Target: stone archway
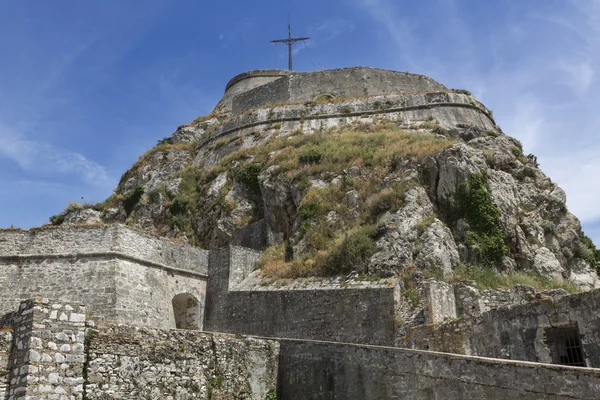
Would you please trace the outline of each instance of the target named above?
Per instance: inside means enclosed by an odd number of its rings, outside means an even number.
[[[175,296],[172,300],[173,309],[175,320],[175,326],[177,329],[200,330],[202,322],[201,319],[201,302],[195,297],[188,293],[182,293]]]

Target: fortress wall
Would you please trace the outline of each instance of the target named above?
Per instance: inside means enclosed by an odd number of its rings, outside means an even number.
[[[204,329],[208,331],[223,332],[271,337],[283,337],[377,344],[392,344],[395,330],[394,312],[395,308],[394,287],[381,288],[379,287],[355,289],[350,288],[346,289],[339,285],[336,289],[320,289],[317,285],[289,290],[246,290],[238,285],[234,287],[240,281],[243,274],[234,272],[238,270],[247,272],[251,270],[257,257],[257,252],[233,246],[211,252]]]
[[[436,399],[457,400],[461,399],[484,400],[526,399],[530,400],[547,399],[595,399],[600,391],[600,370],[480,358],[396,348],[281,339],[280,344],[279,385],[279,398],[283,400],[360,399]]]
[[[90,315],[97,321],[107,323],[126,323],[131,325],[170,328],[176,327],[172,300],[176,295],[186,293],[192,295],[199,303],[197,313],[188,317],[195,319],[198,329],[202,326],[208,256],[208,251],[201,250],[138,234],[122,226],[101,227],[75,227],[26,231],[8,230],[0,232],[0,283],[4,289],[0,293],[0,311],[5,313],[17,308],[20,301],[37,295],[87,303]]]
[[[104,323],[119,323],[137,326],[151,326],[159,328],[176,328],[172,300],[177,294],[188,293],[195,297],[201,306],[197,319],[201,330],[206,287],[206,279],[192,275],[176,273],[131,261],[115,258],[80,258],[34,260],[6,263],[0,263],[0,284],[4,288],[0,293],[0,313],[5,313],[17,308],[22,300],[35,296],[43,296],[88,304],[88,312],[94,320]]]
[[[80,258],[73,258],[64,259],[45,259],[18,261],[0,261],[0,285],[3,289],[0,293],[0,313],[6,313],[18,309],[20,302],[26,299],[36,296],[44,296],[89,304],[88,311],[97,321],[114,321],[117,317],[115,310],[116,298],[116,271],[119,261],[114,259]]]
[[[301,73],[292,71],[289,75],[250,90],[244,91],[240,90],[239,94],[231,96],[228,91],[227,95],[232,97],[232,111],[234,115],[238,115],[251,109],[285,101],[300,102],[311,101],[317,96],[323,94],[332,94],[338,97],[370,95],[401,92],[448,91],[446,87],[425,76],[401,72],[362,67],[349,68]],[[240,82],[233,87],[237,88]]]
[[[400,128],[407,129],[415,128],[420,124],[438,122],[441,128],[457,132],[469,127],[483,131],[498,132],[495,123],[483,108],[468,95],[452,93],[443,93],[445,102],[429,103],[440,98],[428,98],[428,93],[378,96],[365,99],[348,99],[347,101],[312,105],[292,104],[277,106],[270,109],[260,109],[246,115],[242,115],[224,123],[208,135],[199,145],[199,151],[194,163],[204,162],[211,166],[225,155],[242,148],[239,139],[243,140],[243,148],[262,144],[265,138],[275,133],[284,134],[301,128],[306,133],[325,130],[329,128],[360,123],[364,124],[387,120],[398,121]]]
[[[215,110],[232,110],[232,99],[238,95],[258,87],[275,81],[289,74],[289,71],[281,70],[257,70],[255,71],[249,71],[238,75],[230,80],[226,87],[225,93],[215,108]]]
[[[457,320],[437,325],[427,325],[409,328],[407,336],[399,340],[398,346],[506,359],[553,363],[548,337],[549,329],[568,326],[577,325],[580,335],[582,348],[586,358],[586,364],[590,367],[600,367],[600,315],[597,308],[600,303],[600,289],[578,294],[556,298],[547,297],[524,305],[517,305],[510,307],[502,307],[485,313],[480,317],[466,316]]]
[[[136,326],[145,326],[163,329],[176,328],[175,317],[172,301],[176,295],[185,293],[191,295],[201,304],[197,318],[198,325],[195,329],[202,329],[202,325],[204,309],[206,288],[206,280],[183,274],[172,274],[167,271],[149,267],[136,263],[120,259],[116,264],[114,273],[116,282],[115,290],[116,294],[114,306],[115,318],[112,322]]]
[[[195,331],[140,329],[122,326],[99,330],[88,342],[88,363],[86,388],[86,399],[166,399],[171,398],[234,399],[247,399],[264,400],[269,392],[274,393],[277,380],[279,346],[277,342],[250,338],[233,337],[228,335],[203,333]]]
[[[97,255],[118,253],[123,256],[129,257],[174,268],[188,270],[201,274],[207,274],[207,251],[171,242],[133,231],[121,225],[101,226],[73,226],[56,228],[52,227],[28,230],[30,231],[8,229],[0,231],[0,259],[29,257],[77,255]]]

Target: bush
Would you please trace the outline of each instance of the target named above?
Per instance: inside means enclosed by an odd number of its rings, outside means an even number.
[[[333,249],[327,258],[324,263],[324,271],[329,275],[337,275],[347,273],[354,271],[361,273],[366,271],[366,264],[375,251],[375,242],[372,236],[373,230],[373,226],[365,226],[349,234],[344,238],[340,244]]]
[[[541,225],[542,228],[545,234],[555,234],[556,228],[555,224],[551,221],[547,220],[542,220]]]
[[[299,159],[300,163],[307,164],[315,164],[320,162],[323,157],[323,152],[320,151],[314,148],[308,148],[302,150],[299,155]]]
[[[464,218],[468,224],[466,244],[481,263],[485,266],[491,266],[499,262],[507,251],[501,224],[501,211],[492,201],[487,175],[483,174],[471,174],[467,182],[463,184],[458,188],[456,196],[456,208],[454,212],[454,220]]]
[[[262,164],[253,163],[249,163],[242,166],[237,175],[238,180],[246,185],[250,188],[254,190],[259,190],[259,182],[258,178],[261,172],[262,168]]]
[[[51,224],[57,226],[62,225],[63,221],[64,223],[65,215],[61,213],[50,217],[50,219],[49,219]]]
[[[596,271],[600,276],[600,250],[598,250],[592,240],[588,237],[582,232],[580,232],[580,242],[576,249],[575,255],[578,257],[583,259],[589,263],[592,268],[596,269]]]
[[[454,92],[457,93],[471,96],[473,94],[469,91],[464,89],[453,89]]]
[[[384,189],[373,195],[367,200],[366,204],[371,220],[375,220],[382,214],[388,211],[396,211],[402,206],[404,199],[406,187],[402,184],[398,184],[393,187]]]
[[[144,185],[140,184],[135,187],[135,188],[130,190],[126,192],[123,198],[123,205],[127,215],[128,216],[134,211],[138,204],[141,198],[144,193],[145,189]]]

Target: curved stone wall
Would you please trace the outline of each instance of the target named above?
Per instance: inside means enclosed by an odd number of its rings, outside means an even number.
[[[289,102],[309,101],[322,94],[330,94],[339,97],[350,97],[400,92],[447,91],[446,87],[428,77],[416,74],[365,67],[353,67],[340,69],[306,72],[294,72],[278,70],[266,70],[250,71],[234,77],[228,84],[224,98],[219,103],[216,109],[231,111],[234,115],[238,115],[251,109],[270,104]]]
[[[284,103],[269,107],[260,108],[234,117],[205,132],[202,136],[198,147],[199,151],[194,164],[212,165],[222,157],[243,147],[249,147],[262,144],[271,134],[285,135],[298,130],[308,133],[322,131],[332,127],[389,120],[397,123],[401,129],[431,129],[434,125],[444,130],[457,132],[470,130],[494,132],[500,135],[493,119],[484,105],[470,95],[449,91],[439,92],[397,93],[382,95],[351,97],[323,103],[305,102]]]
[[[216,111],[221,112],[230,112],[232,107],[232,99],[236,96],[255,88],[277,80],[283,76],[287,75],[291,72],[284,70],[256,70],[252,71],[248,71],[240,74],[231,79],[226,86],[224,97],[219,102],[215,108]]]

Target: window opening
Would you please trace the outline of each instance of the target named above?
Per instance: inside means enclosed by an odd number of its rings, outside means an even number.
[[[546,331],[546,342],[550,348],[553,363],[558,364],[572,366],[578,366],[585,367],[586,365],[578,327],[576,324],[567,326],[547,328]]]

